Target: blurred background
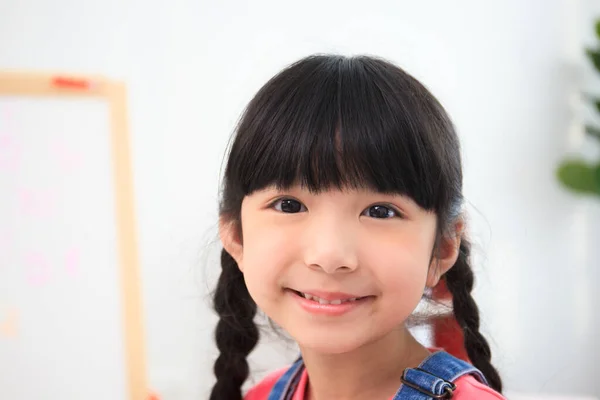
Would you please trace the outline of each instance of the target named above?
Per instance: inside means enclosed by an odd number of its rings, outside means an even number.
[[[437,96],[453,118],[462,139],[467,206],[478,277],[475,295],[481,309],[483,330],[492,343],[494,363],[502,373],[509,398],[550,398],[554,395],[600,398],[599,360],[600,306],[600,196],[570,191],[557,179],[557,168],[569,156],[599,163],[599,141],[585,133],[585,124],[599,119],[596,111],[581,94],[585,92],[600,95],[600,76],[586,55],[585,48],[598,46],[594,22],[600,15],[600,2],[590,0],[418,1],[325,1],[283,2],[271,1],[105,0],[0,0],[0,69],[52,71],[99,74],[127,82],[128,99],[149,386],[163,399],[205,399],[213,382],[212,365],[216,353],[212,338],[215,319],[210,309],[208,293],[219,269],[216,231],[218,190],[221,162],[231,133],[246,103],[266,80],[290,62],[314,52],[380,55],[396,63],[423,82]],[[296,350],[273,334],[266,334],[260,348],[251,356],[256,379],[293,359]],[[18,360],[0,360],[0,375]]]

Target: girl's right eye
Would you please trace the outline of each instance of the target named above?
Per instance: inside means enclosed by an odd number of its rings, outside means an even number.
[[[307,211],[306,207],[301,203],[295,199],[287,198],[283,198],[275,201],[271,206],[276,210],[285,213],[295,213]]]

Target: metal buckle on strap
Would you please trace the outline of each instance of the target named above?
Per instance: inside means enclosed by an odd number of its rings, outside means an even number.
[[[435,399],[451,399],[456,388],[455,384],[451,382],[442,379],[448,386],[444,387],[444,393],[440,394],[439,395],[423,389],[406,380],[406,373],[410,368],[404,369],[401,379],[401,383],[421,393],[431,397]],[[418,368],[412,368],[413,369],[418,370],[427,374],[433,376],[438,379],[442,378],[440,378],[422,369]]]

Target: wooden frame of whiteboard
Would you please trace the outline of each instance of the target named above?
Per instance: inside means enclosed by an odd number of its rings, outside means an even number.
[[[0,96],[31,97],[44,97],[99,98],[106,101],[110,109],[111,144],[116,213],[117,239],[120,272],[124,334],[124,349],[129,396],[130,400],[145,400],[149,393],[147,388],[140,278],[134,210],[133,178],[132,174],[127,116],[127,99],[125,83],[109,80],[99,76],[80,76],[48,73],[0,71]],[[62,79],[57,84],[58,76]]]

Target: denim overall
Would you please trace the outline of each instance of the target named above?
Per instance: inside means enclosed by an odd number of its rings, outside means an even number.
[[[392,400],[418,400],[451,399],[455,386],[453,382],[465,375],[471,374],[482,383],[488,384],[482,373],[470,364],[455,357],[443,351],[439,351],[430,355],[419,367],[406,369],[400,379],[401,385]],[[303,361],[299,358],[275,384],[267,400],[292,400],[304,369]]]

